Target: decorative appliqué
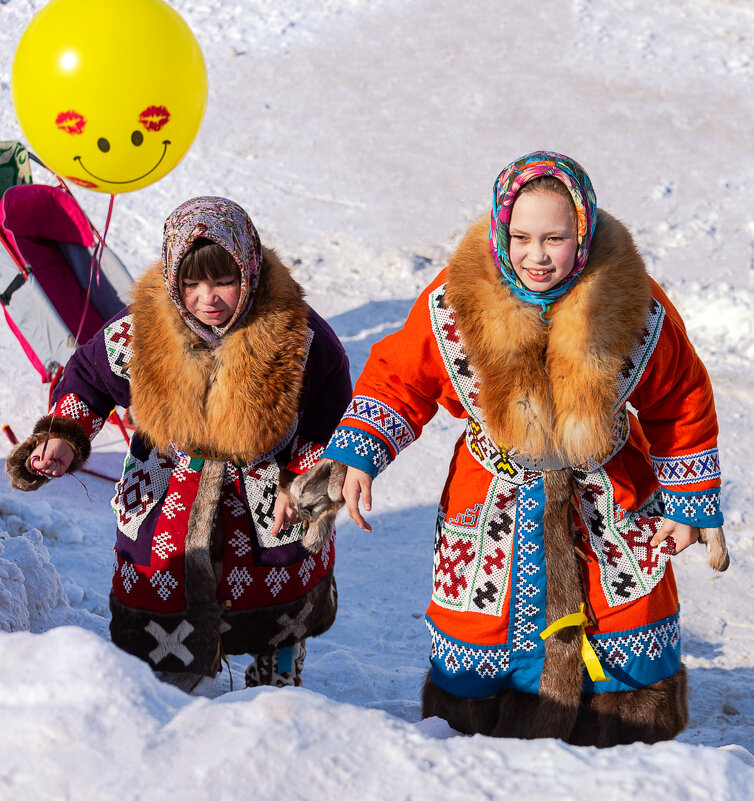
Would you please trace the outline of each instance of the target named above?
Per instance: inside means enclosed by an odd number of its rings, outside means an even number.
[[[385,437],[396,454],[413,442],[414,434],[408,422],[396,411],[379,400],[365,396],[355,396],[343,416],[343,420],[352,419],[367,423]]]
[[[609,606],[617,606],[647,595],[660,582],[674,547],[672,540],[666,540],[659,546],[653,548],[648,544],[665,519],[659,492],[655,492],[639,510],[632,512],[616,511],[613,486],[606,472],[601,468],[589,474],[575,472],[577,493],[579,500],[582,518],[588,527],[590,542],[599,562],[602,587]]]
[[[116,486],[116,494],[110,503],[118,519],[118,528],[125,536],[134,541],[137,539],[139,528],[144,518],[164,496],[167,491],[173,465],[170,459],[151,451],[146,461],[142,462],[129,453],[126,457],[123,476]]]
[[[241,471],[243,477],[245,490],[257,540],[263,548],[272,548],[302,540],[303,530],[300,523],[281,530],[277,536],[272,536],[271,532],[274,521],[274,507],[280,471],[276,461],[259,463],[252,467],[243,467]],[[235,497],[231,498],[242,510],[243,506]]]
[[[134,585],[139,579],[137,572],[132,564],[128,562],[123,562],[120,569],[121,580],[126,593],[130,593]]]
[[[704,481],[719,479],[721,475],[718,449],[714,448],[696,454],[674,457],[657,457],[650,454],[651,461],[658,481],[661,485],[670,487],[689,484]]]
[[[545,582],[543,533],[541,520],[544,502],[542,480],[532,483],[527,483],[521,487],[517,510],[518,538],[513,610],[512,643],[512,651],[530,652],[543,645],[537,633],[542,630],[545,613]]]
[[[159,559],[164,560],[168,559],[170,553],[177,551],[177,547],[173,544],[170,532],[163,532],[155,536],[152,547],[153,554],[156,554]]]
[[[290,576],[289,572],[283,567],[271,569],[265,579],[265,583],[269,589],[273,597],[277,596],[285,583],[289,580]]]
[[[80,398],[74,393],[68,393],[50,410],[50,414],[60,417],[76,420],[77,422],[86,433],[91,441],[99,432],[104,424],[104,419],[98,415]]]
[[[116,375],[125,379],[129,378],[128,371],[130,363],[135,353],[132,346],[133,334],[133,315],[128,314],[107,327],[104,332],[106,350],[110,369]]]
[[[246,587],[250,586],[253,580],[247,568],[243,567],[240,568],[236,566],[230,572],[227,577],[227,581],[231,591],[231,594],[234,600],[238,599],[244,592]]]
[[[495,678],[509,670],[510,666],[510,654],[507,646],[473,646],[460,643],[447,637],[434,626],[429,619],[425,621],[432,640],[431,647],[431,660],[435,663],[441,665],[445,672],[454,675],[464,672],[474,672],[481,678]]]
[[[618,399],[614,408],[618,409],[623,406],[638,384],[643,374],[659,340],[665,316],[665,310],[657,300],[652,299],[645,321],[644,328],[641,337],[624,361],[618,383]]]
[[[298,571],[298,575],[301,580],[303,586],[307,585],[316,566],[316,561],[313,555],[310,555],[304,559],[301,564]]]
[[[374,466],[378,474],[387,467],[390,462],[390,456],[385,446],[377,439],[361,432],[356,430],[338,427],[335,431],[329,443],[328,448],[334,447],[342,451],[351,451]]]
[[[664,511],[667,516],[694,526],[710,527],[722,524],[720,492],[719,487],[708,490],[691,493],[676,493],[662,490],[661,494]]]
[[[303,439],[297,435],[293,440],[292,451],[292,457],[288,466],[290,470],[300,474],[304,473],[316,464],[324,451],[324,447],[321,444]]]
[[[516,511],[517,488],[499,478],[492,478],[484,503],[448,517],[441,508],[438,514],[433,565],[433,599],[439,606],[499,616],[509,581]]]
[[[180,585],[177,579],[168,571],[161,571],[157,570],[150,579],[150,585],[157,590],[157,593],[163,601],[167,600],[175,589]]]

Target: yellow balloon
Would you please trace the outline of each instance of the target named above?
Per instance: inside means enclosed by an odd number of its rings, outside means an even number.
[[[182,159],[197,134],[206,105],[207,79],[203,56],[193,33],[177,12],[161,0],[53,0],[32,19],[17,47],[12,72],[12,91],[15,110],[25,136],[32,149],[56,172],[79,186],[112,194],[143,188],[164,176]]]

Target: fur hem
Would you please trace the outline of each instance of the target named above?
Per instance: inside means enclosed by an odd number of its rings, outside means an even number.
[[[123,650],[148,662],[153,669],[174,673],[190,673],[206,676],[215,676],[219,664],[221,640],[220,632],[221,620],[221,609],[217,603],[193,607],[182,612],[162,614],[127,607],[110,594],[111,623],[110,630],[112,642]]]
[[[433,684],[427,676],[422,693],[422,718],[437,716],[446,720],[451,727],[462,733],[525,739],[557,737],[571,744],[604,747],[635,742],[653,743],[674,738],[686,727],[688,720],[686,671],[683,665],[674,675],[651,686],[629,691],[582,695],[571,727],[565,732],[562,728],[563,712],[549,699],[511,689],[505,689],[488,698],[472,699],[453,695]],[[566,709],[565,716],[570,718],[572,710]]]
[[[110,594],[111,623],[110,630],[113,643],[125,651],[149,663],[153,669],[175,674],[186,673],[208,676],[216,675],[221,654],[256,654],[290,646],[306,638],[316,636],[326,631],[334,622],[337,610],[337,587],[331,570],[308,594],[288,603],[237,612],[222,608],[218,602],[194,604],[181,612],[164,614],[127,607]]]
[[[309,593],[289,603],[236,612],[231,609],[224,611],[223,622],[228,628],[224,631],[222,640],[224,652],[230,654],[253,653],[265,653],[275,649],[291,646],[305,638],[317,636],[328,630],[334,622],[337,611],[337,586],[331,569]]]
[[[475,222],[449,262],[446,299],[456,314],[469,359],[480,379],[479,403],[491,435],[502,448],[515,449],[538,460],[556,456],[568,464],[578,464],[601,455],[609,447],[617,389],[616,377],[642,331],[651,299],[651,282],[627,228],[601,209],[587,264],[575,285],[552,308],[548,324],[540,320],[540,307],[518,300],[501,280],[489,247],[487,219]]]
[[[134,355],[130,368],[132,410],[141,434],[155,448],[166,451],[172,443],[231,456],[233,460],[253,461],[279,443],[295,422],[303,379],[307,342],[308,308],[301,289],[273,251],[264,248],[264,265],[252,307],[243,322],[224,336],[218,346],[211,350],[183,321],[165,289],[160,263],[148,269],[133,290]]]
[[[91,444],[88,437],[81,427],[72,419],[48,415],[38,420],[31,435],[10,454],[6,461],[6,470],[11,484],[14,488],[24,491],[36,490],[51,479],[41,475],[32,469],[29,460],[32,453],[47,437],[49,430],[51,438],[64,439],[71,447],[74,453],[74,457],[67,471],[71,473],[81,468],[90,454]]]

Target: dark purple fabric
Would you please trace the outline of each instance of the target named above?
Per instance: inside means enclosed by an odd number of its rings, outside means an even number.
[[[298,432],[303,437],[311,441],[326,445],[352,397],[352,387],[347,356],[343,347],[330,325],[311,308],[308,323],[315,335],[311,345],[307,361],[301,400],[299,408],[303,410]]]
[[[53,393],[52,400],[57,402],[64,394],[75,393],[94,411],[103,418],[107,418],[115,406],[128,407],[130,403],[130,385],[128,380],[113,373],[108,360],[104,331],[109,325],[125,316],[130,312],[124,308],[120,313],[107,322],[86,344],[79,347],[69,361],[65,376],[59,383]]]

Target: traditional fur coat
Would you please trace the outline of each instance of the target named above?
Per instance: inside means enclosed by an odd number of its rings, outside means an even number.
[[[213,347],[188,327],[166,291],[160,264],[147,271],[135,286],[132,306],[114,319],[73,356],[53,424],[53,434],[73,443],[79,465],[85,460],[92,438],[115,405],[130,406],[138,425],[112,505],[118,521],[111,601],[113,642],[163,671],[213,675],[221,653],[265,653],[326,631],[334,620],[337,603],[333,575],[334,543],[329,542],[315,554],[303,547],[301,524],[271,536],[272,512],[278,487],[316,462],[352,394],[346,355],[330,327],[304,302],[301,290],[272,250],[265,250],[251,312]],[[51,424],[49,416],[38,423],[35,435],[8,460],[13,483],[23,489],[34,489],[46,480],[28,471],[24,460]]]
[[[686,723],[686,677],[681,663],[677,592],[669,561],[673,541],[652,549],[648,543],[666,517],[706,528],[721,526],[717,426],[710,382],[674,307],[647,274],[626,227],[601,210],[588,262],[576,284],[551,308],[549,321],[542,321],[539,306],[519,301],[502,281],[490,251],[488,218],[473,225],[448,265],[417,300],[403,328],[375,345],[355,389],[355,396],[323,456],[377,474],[417,437],[440,403],[467,426],[457,444],[440,505],[435,538],[433,592],[426,616],[432,641],[431,668],[424,692],[424,716],[440,715],[461,731],[524,737],[549,736],[598,745],[673,737]],[[713,556],[719,569],[728,564],[721,533]],[[543,639],[546,628],[570,614],[570,625]],[[590,648],[598,661],[591,673],[584,666]]]

